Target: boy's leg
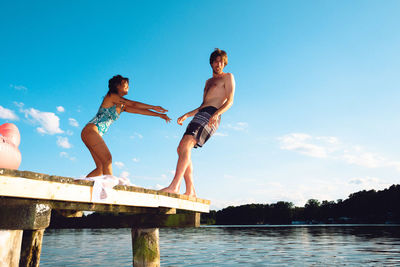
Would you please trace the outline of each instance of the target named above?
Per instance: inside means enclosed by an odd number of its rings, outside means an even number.
[[[161,190],[162,191],[172,193],[179,193],[179,188],[184,174],[187,168],[191,162],[190,158],[191,156],[191,150],[194,146],[196,143],[196,141],[194,137],[190,135],[184,135],[178,147],[178,160],[175,174],[173,179],[170,185],[167,187]]]
[[[196,195],[193,182],[193,176],[192,178],[193,172],[193,167],[191,159],[190,158],[190,162],[185,171],[184,176],[185,181],[186,189],[185,195],[196,197]]]

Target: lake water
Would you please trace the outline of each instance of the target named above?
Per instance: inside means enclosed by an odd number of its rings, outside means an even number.
[[[160,229],[160,240],[161,266],[337,266],[341,265],[352,266],[400,266],[400,225],[394,225],[362,225],[332,226],[312,225],[308,226],[255,226],[221,227],[215,226],[209,227],[174,229]],[[130,229],[64,229],[60,230],[50,229],[45,231],[42,250],[40,266],[132,266],[131,234]]]

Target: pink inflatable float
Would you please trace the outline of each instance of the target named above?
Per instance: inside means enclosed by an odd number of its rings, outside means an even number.
[[[17,126],[11,123],[6,123],[1,125],[0,126],[0,168],[17,169],[21,162],[21,154],[18,148],[20,141],[20,134]]]

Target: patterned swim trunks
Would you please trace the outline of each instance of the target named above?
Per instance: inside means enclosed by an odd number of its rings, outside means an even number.
[[[194,117],[187,127],[186,131],[185,131],[184,135],[193,135],[197,142],[194,147],[202,147],[206,142],[215,132],[217,130],[220,123],[221,118],[220,116],[216,124],[210,127],[208,123],[211,117],[218,109],[212,106],[208,106],[199,110]]]

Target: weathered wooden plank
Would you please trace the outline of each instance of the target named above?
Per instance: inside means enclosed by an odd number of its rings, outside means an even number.
[[[120,214],[117,216],[107,215],[91,216],[84,218],[71,218],[58,222],[57,228],[75,227],[84,228],[159,228],[174,227],[178,228],[183,227],[200,227],[200,213],[189,213],[187,214],[138,214],[128,215]]]
[[[108,197],[104,200],[96,202],[92,200],[92,185],[73,182],[66,178],[49,179],[50,177],[39,179],[24,178],[12,176],[6,176],[0,172],[0,196],[4,196],[13,197],[73,202],[90,203],[142,207],[155,208],[164,207],[201,212],[209,212],[209,201],[180,195],[164,193],[152,190],[139,190],[135,187],[117,186],[118,189],[108,189]]]
[[[61,183],[66,184],[70,184],[88,186],[93,186],[94,182],[89,180],[76,179],[68,177],[57,176],[27,171],[12,170],[8,169],[0,168],[0,176],[20,178],[27,178],[27,179],[44,181]],[[186,196],[186,195],[175,194],[160,192],[156,190],[148,189],[140,187],[118,185],[113,188],[117,190],[136,192],[153,194],[160,195],[198,202],[203,203],[209,205],[210,201],[208,200]]]
[[[24,205],[19,205],[15,203],[10,203],[7,205],[0,205],[0,229],[19,230],[31,230],[44,229],[48,227],[50,222],[51,210],[49,206],[40,203],[36,204]]]
[[[9,197],[0,197],[0,206],[15,205],[22,205],[43,204],[47,205],[53,209],[58,210],[88,211],[92,211],[112,213],[120,213],[143,214],[147,213],[152,214],[164,213],[175,214],[177,209],[171,208],[146,208],[131,206],[89,203],[70,202],[53,200],[42,200],[28,199]]]

